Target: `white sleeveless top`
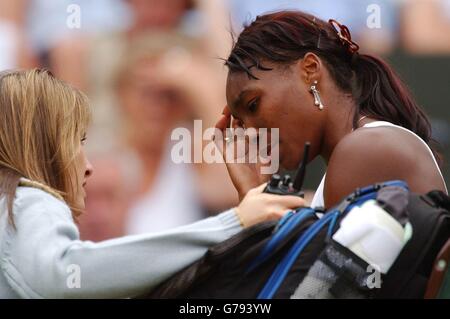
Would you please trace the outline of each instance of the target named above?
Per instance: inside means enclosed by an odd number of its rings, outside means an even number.
[[[391,123],[386,121],[376,121],[374,122],[368,123],[363,126],[367,128],[374,127],[387,126],[396,127],[412,134],[420,140],[426,147],[431,155],[433,160],[440,175],[443,181],[446,193],[448,194],[447,187],[441,171],[437,162],[429,146],[418,135],[411,131],[405,128]],[[322,179],[316,191],[310,206],[314,208],[317,207],[325,207],[324,200],[324,186],[326,174],[325,174]]]

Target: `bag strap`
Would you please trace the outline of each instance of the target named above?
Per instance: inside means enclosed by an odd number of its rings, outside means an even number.
[[[340,213],[336,211],[328,213],[323,217],[317,221],[305,232],[300,237],[291,248],[287,254],[277,266],[269,279],[261,291],[257,298],[260,299],[272,299],[276,292],[288,273],[297,258],[304,249],[317,234],[321,231],[323,227],[334,219],[338,218]]]
[[[315,209],[306,208],[294,213],[295,212],[290,212],[288,218],[283,220],[277,225],[281,225],[274,234],[269,241],[263,248],[260,253],[253,261],[247,269],[247,273],[252,272],[256,268],[267,260],[271,253],[278,245],[281,242],[288,236],[290,232],[294,230],[298,225],[302,223],[307,219],[315,215]]]
[[[349,195],[336,206],[331,210],[338,210],[343,213],[350,211],[353,207],[358,206],[370,199],[375,199],[377,193],[380,189],[393,186],[403,188],[409,192],[409,188],[406,182],[399,180],[393,180],[385,182],[381,183],[378,183],[368,186],[361,188],[356,189],[353,193]]]
[[[419,294],[418,289],[423,289],[425,293],[427,276],[427,272],[431,270],[433,261],[443,243],[438,247],[440,241],[448,238],[448,233],[450,233],[450,214],[439,208],[437,208],[436,203],[432,202],[428,195],[419,196],[412,193],[409,200],[408,209],[409,221],[413,229],[413,235],[403,248],[387,275],[376,298],[393,298],[413,296]],[[427,261],[431,258],[430,262]]]
[[[258,296],[258,299],[269,299],[273,297],[285,278],[295,261],[304,249],[326,224],[330,223],[328,230],[327,237],[331,237],[334,232],[338,219],[349,211],[354,207],[359,205],[370,199],[375,199],[378,191],[382,188],[390,186],[402,187],[408,189],[407,183],[399,180],[394,180],[363,187],[356,190],[307,229],[294,244],[286,255],[275,269]],[[258,265],[265,260],[279,239],[286,235],[295,227],[290,226],[295,223],[297,225],[305,220],[304,216],[315,212],[314,210],[308,211],[305,210],[303,214],[301,214],[290,224],[283,220],[280,222],[282,226],[279,230],[283,233],[278,237],[275,235],[264,248],[262,252],[251,265],[249,269],[253,269]]]
[[[434,207],[440,207],[450,211],[450,196],[441,191],[436,190],[430,192],[425,195],[427,197],[433,202],[429,203]]]

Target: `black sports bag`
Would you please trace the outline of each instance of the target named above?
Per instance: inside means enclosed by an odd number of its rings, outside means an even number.
[[[347,279],[339,281],[339,285],[352,292],[351,296],[370,298],[422,298],[424,294],[434,259],[441,247],[450,236],[450,198],[442,192],[434,191],[424,195],[408,193],[406,184],[400,181],[392,181],[359,189],[347,197],[336,207],[325,212],[308,208],[301,208],[287,215],[279,222],[268,222],[259,224],[244,230],[233,237],[209,249],[204,257],[186,268],[143,297],[152,298],[290,298],[303,280],[311,267],[319,258],[323,258],[329,243],[329,239],[339,226],[339,223],[354,206],[358,206],[370,199],[376,199],[379,204],[397,220],[403,224],[409,221],[413,230],[413,235],[403,248],[400,254],[387,274],[383,276],[381,288],[369,290],[358,283],[352,282],[353,278],[344,273]],[[350,261],[363,267],[357,256],[352,256]],[[345,296],[337,294],[333,297]]]

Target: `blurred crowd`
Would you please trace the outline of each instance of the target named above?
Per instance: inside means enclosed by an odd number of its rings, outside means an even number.
[[[95,171],[87,186],[88,195],[86,212],[80,219],[81,238],[97,241],[122,235],[162,230],[186,224],[219,212],[237,203],[237,196],[223,164],[174,164],[170,156],[172,130],[177,127],[192,128],[194,118],[203,120],[203,128],[213,126],[226,102],[224,91],[227,71],[221,59],[226,58],[233,42],[231,33],[238,34],[243,24],[251,22],[258,14],[283,9],[300,9],[325,19],[333,18],[348,26],[363,51],[384,55],[400,50],[416,55],[450,55],[450,0],[290,0],[57,0],[0,0],[0,69],[43,67],[50,69],[54,74],[86,92],[92,104],[93,120],[88,136],[88,151]]]

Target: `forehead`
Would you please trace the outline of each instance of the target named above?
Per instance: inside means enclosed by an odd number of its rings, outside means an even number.
[[[263,65],[271,68],[272,70],[267,71],[254,68],[250,69],[252,73],[257,79],[249,77],[246,72],[236,71],[228,73],[226,88],[226,94],[227,102],[230,107],[233,107],[239,100],[242,95],[248,92],[264,91],[276,89],[277,87],[284,86],[289,83],[293,74],[292,70],[293,66],[285,66]]]

